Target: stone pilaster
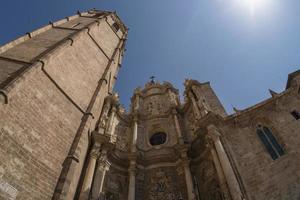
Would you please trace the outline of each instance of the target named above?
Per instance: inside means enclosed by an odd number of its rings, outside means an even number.
[[[192,102],[193,107],[196,117],[196,118],[200,118],[201,114],[200,116],[200,111],[197,103],[195,98],[193,96],[191,92],[189,92],[188,95]]]
[[[184,143],[182,134],[178,118],[176,109],[174,107],[172,111],[172,112],[174,120],[176,130],[178,138],[179,144],[183,144]]]
[[[128,170],[129,175],[129,179],[128,194],[128,200],[135,200],[135,185],[136,179],[135,181],[136,177],[136,160],[135,156],[133,156],[130,161],[130,166]]]
[[[91,200],[98,200],[102,192],[104,181],[106,173],[109,169],[110,165],[108,161],[107,160],[107,149],[103,148],[105,149],[102,149],[101,154],[98,159],[97,162],[97,167],[95,173],[94,180],[92,188]]]
[[[100,144],[96,143],[93,146],[89,155],[89,159],[87,168],[84,179],[80,195],[79,199],[80,199],[84,200],[89,198],[90,193],[95,169],[97,158],[99,154]]]
[[[220,187],[222,191],[223,195],[226,198],[224,199],[229,199],[228,195],[230,195],[228,189],[225,177],[219,160],[216,150],[215,151],[214,145],[212,141],[208,141],[206,145],[207,148],[209,149],[213,159],[214,165],[216,169],[219,181]]]
[[[190,161],[187,155],[187,148],[182,148],[181,151],[182,164],[183,164],[184,171],[186,182],[187,192],[188,196],[188,200],[195,200],[194,187],[193,181],[190,168]]]
[[[139,133],[137,133],[138,131],[138,119],[137,115],[134,115],[133,120],[133,126],[132,141],[131,152],[136,152],[137,134]]]
[[[227,184],[229,188],[230,193],[233,200],[243,200],[244,198],[242,193],[236,176],[230,162],[228,157],[220,140],[220,134],[215,126],[211,125],[208,128],[208,140],[210,139],[214,145],[219,160],[226,179]]]

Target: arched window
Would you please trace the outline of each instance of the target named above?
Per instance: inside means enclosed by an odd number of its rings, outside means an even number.
[[[280,144],[279,144],[277,140],[268,127],[259,125],[257,129],[257,134],[267,150],[273,160],[275,160],[284,154],[284,151]]]
[[[158,132],[154,134],[153,134],[150,139],[150,144],[154,146],[156,145],[160,145],[165,143],[166,141],[167,136],[166,133],[162,132]]]

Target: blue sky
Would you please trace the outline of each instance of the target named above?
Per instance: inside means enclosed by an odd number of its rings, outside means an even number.
[[[204,82],[209,81],[228,112],[232,114],[232,105],[240,109],[246,108],[259,102],[269,97],[268,88],[279,92],[284,90],[288,74],[300,68],[300,0],[191,0],[187,1],[177,0],[73,0],[10,0],[1,2],[0,13],[0,45],[26,33],[45,25],[50,21],[55,21],[74,14],[78,10],[82,11],[92,8],[115,10],[130,29],[125,58],[119,76],[116,88],[120,95],[122,104],[128,106],[133,90],[138,86],[142,86],[148,81],[150,76],[155,75],[159,81],[169,81],[183,93],[183,83],[185,78],[192,78]]]

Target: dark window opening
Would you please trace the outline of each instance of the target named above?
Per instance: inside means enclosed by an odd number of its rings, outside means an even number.
[[[198,101],[198,97],[197,96],[193,90],[192,88],[191,91],[191,92],[196,101]]]
[[[78,26],[82,24],[80,23],[76,23],[78,24],[74,24],[72,27],[72,28],[76,28]]]
[[[263,144],[273,160],[275,160],[281,156],[284,155],[284,151],[281,145],[280,145],[275,137],[269,128],[264,126],[259,125],[257,129],[257,134]]]
[[[300,114],[295,110],[291,112],[291,114],[296,120],[300,119]]]
[[[116,33],[120,28],[119,25],[116,23],[115,22],[112,26]]]
[[[155,146],[156,145],[160,145],[165,143],[166,141],[167,136],[166,133],[162,132],[158,132],[158,133],[153,134],[150,139],[150,144]]]

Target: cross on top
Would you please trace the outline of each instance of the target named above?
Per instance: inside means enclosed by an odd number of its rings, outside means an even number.
[[[151,76],[150,79],[151,79],[151,83],[155,83],[154,79],[157,78],[155,76]]]

